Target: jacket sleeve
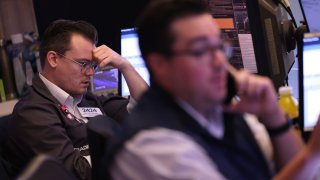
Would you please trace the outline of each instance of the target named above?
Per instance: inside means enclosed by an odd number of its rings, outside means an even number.
[[[24,106],[14,114],[14,119],[10,126],[10,135],[11,149],[19,154],[22,159],[19,160],[22,162],[28,162],[33,157],[38,154],[43,153],[53,156],[62,162],[68,170],[74,173],[81,179],[86,179],[90,178],[91,168],[89,164],[85,158],[81,156],[79,151],[74,149],[72,142],[68,136],[64,122],[61,120],[62,116],[57,107],[48,107],[48,104],[34,104],[30,105]]]
[[[103,107],[103,109],[106,114],[107,115],[116,121],[121,123],[127,116],[128,115],[128,111],[127,106],[129,102],[129,100],[125,98],[118,96],[105,97],[101,96],[99,100],[100,100],[101,104]]]

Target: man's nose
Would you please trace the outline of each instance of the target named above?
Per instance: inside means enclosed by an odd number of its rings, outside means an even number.
[[[212,54],[211,66],[214,68],[221,68],[225,67],[225,65],[227,61],[225,53],[221,51],[217,51]]]
[[[85,74],[89,76],[93,76],[95,72],[95,71],[94,67],[88,67],[90,68],[86,69]]]

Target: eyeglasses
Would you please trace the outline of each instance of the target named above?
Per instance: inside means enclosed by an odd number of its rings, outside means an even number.
[[[218,43],[220,44],[208,45],[210,44],[200,47],[196,48],[192,48],[185,50],[174,52],[173,51],[172,55],[177,56],[185,55],[188,56],[192,56],[192,57],[201,59],[206,58],[212,58],[213,54],[214,54],[218,51],[219,51],[223,52],[226,56],[227,58],[231,58],[233,53],[233,50],[231,46],[227,43]]]
[[[89,70],[93,69],[95,73],[97,70],[98,72],[98,65],[95,61],[91,60],[92,61],[85,59],[77,59],[77,60],[69,58],[62,54],[63,53],[55,52],[59,55],[65,58],[66,59],[71,61],[77,64],[81,67],[81,73],[88,73],[89,71]]]

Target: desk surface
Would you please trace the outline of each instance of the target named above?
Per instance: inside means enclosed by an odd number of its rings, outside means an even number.
[[[17,99],[13,99],[15,100],[11,100],[4,102],[0,103],[0,117],[7,115],[11,113],[12,113],[13,109],[15,105],[18,101]]]

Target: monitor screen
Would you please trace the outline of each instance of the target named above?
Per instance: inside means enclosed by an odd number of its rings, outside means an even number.
[[[127,29],[122,29],[121,32],[121,55],[129,61],[144,80],[150,85],[149,74],[149,73],[145,65],[143,58],[142,58],[138,42],[138,37],[135,28],[129,28]],[[129,96],[130,94],[128,86],[123,75],[121,75],[120,88],[120,92],[122,96]]]
[[[256,61],[253,44],[252,36],[247,11],[246,0],[229,0],[225,1],[217,0],[204,0],[204,3],[208,6],[213,17],[216,21],[221,29],[223,34],[223,38],[230,42],[233,48],[233,56],[229,62],[237,68],[243,68],[253,73],[258,73]]]
[[[302,105],[300,113],[303,119],[303,131],[311,131],[315,125],[320,114],[320,109],[318,105],[319,104],[320,94],[320,58],[319,60],[320,54],[320,34],[306,34],[303,40],[302,60],[299,68],[301,72],[300,77],[300,82],[303,89],[300,98],[299,98]]]
[[[91,92],[97,95],[114,95],[118,94],[118,69],[117,69],[110,66],[101,71],[95,72],[95,73],[91,78]]]
[[[320,23],[319,19],[320,5],[320,1],[318,0],[300,0],[300,2],[303,12],[305,20],[307,24],[308,30],[311,32],[320,32]]]

